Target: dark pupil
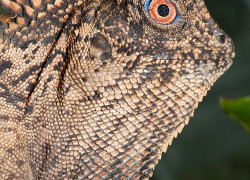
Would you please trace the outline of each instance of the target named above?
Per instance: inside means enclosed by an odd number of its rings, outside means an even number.
[[[165,17],[169,15],[169,12],[170,10],[168,6],[164,4],[161,4],[160,7],[159,5],[157,10],[159,15],[163,17]]]

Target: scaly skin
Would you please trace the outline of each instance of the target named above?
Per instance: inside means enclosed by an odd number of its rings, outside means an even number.
[[[174,0],[170,1],[177,7],[179,19],[168,25],[160,25],[150,19],[145,11],[145,0],[97,0],[93,1],[53,0],[13,0],[0,0],[1,4],[13,14],[9,16],[1,16],[0,37],[0,179],[147,179],[152,176],[153,170],[161,156],[171,142],[188,122],[199,102],[213,84],[228,68],[231,64],[234,53],[232,41],[218,26],[211,18],[202,0]]]

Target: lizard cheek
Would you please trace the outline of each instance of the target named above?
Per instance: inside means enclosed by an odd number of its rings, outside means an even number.
[[[90,40],[90,55],[95,58],[103,60],[106,60],[110,58],[111,56],[111,48],[109,43],[106,37],[99,33],[96,33]]]

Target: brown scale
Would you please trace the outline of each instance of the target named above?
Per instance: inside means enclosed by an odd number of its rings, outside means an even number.
[[[199,103],[213,84],[231,65],[234,52],[232,41],[218,26],[210,16],[202,0],[175,0],[169,1],[176,10],[178,18],[168,24],[162,24],[151,18],[145,8],[145,0],[82,1],[62,0],[0,0],[0,2],[12,15],[0,16],[1,23],[0,28],[0,179],[147,179],[152,176],[154,168],[162,154],[182,130],[189,121]],[[157,0],[151,1],[157,4]]]

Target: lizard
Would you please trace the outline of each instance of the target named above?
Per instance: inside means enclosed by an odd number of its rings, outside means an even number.
[[[0,24],[0,179],[139,179],[149,179],[162,154],[189,121],[199,103],[213,84],[230,66],[235,55],[233,41],[216,23],[211,17],[203,0],[48,0],[0,0],[1,5],[11,13],[1,17]]]

